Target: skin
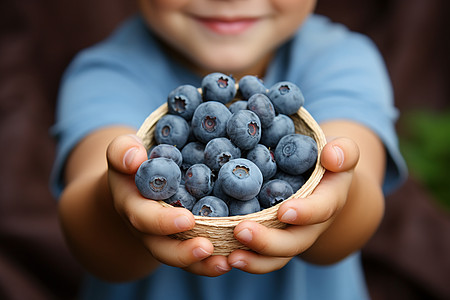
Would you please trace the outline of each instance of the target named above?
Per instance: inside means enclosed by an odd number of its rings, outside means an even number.
[[[185,241],[173,240],[166,235],[190,229],[194,226],[194,216],[183,208],[167,208],[141,197],[134,183],[134,174],[141,163],[147,159],[146,151],[134,134],[136,129],[124,127],[107,127],[94,132],[87,136],[74,148],[67,161],[65,172],[66,187],[59,203],[60,220],[68,243],[74,254],[87,270],[100,277],[112,281],[132,280],[145,276],[162,263],[181,268],[193,273],[208,276],[220,276],[234,267],[252,273],[266,273],[280,268],[297,256],[312,263],[327,264],[336,262],[361,248],[376,230],[384,212],[384,199],[381,188],[386,160],[384,147],[375,134],[359,124],[343,120],[336,120],[320,124],[329,140],[322,153],[321,163],[327,170],[320,184],[310,197],[283,202],[278,212],[279,220],[293,225],[285,229],[270,229],[252,221],[244,221],[235,228],[235,238],[255,251],[236,250],[228,256],[211,256],[214,246],[205,238],[198,237]],[[263,76],[266,65],[276,47],[291,35],[313,9],[316,1],[273,0],[269,1],[141,0],[140,5],[150,27],[155,30],[176,59],[202,74],[218,71],[241,75],[252,74]],[[245,30],[236,18],[246,17],[235,12],[261,12],[264,17]],[[205,16],[216,18],[215,31],[207,30],[189,16],[197,12]],[[248,36],[249,29],[252,33],[250,43],[243,42]],[[225,20],[234,20],[238,23],[223,24]],[[222,62],[224,57],[228,59],[226,65]],[[216,50],[218,55],[209,55]],[[184,40],[190,32],[189,40]]]

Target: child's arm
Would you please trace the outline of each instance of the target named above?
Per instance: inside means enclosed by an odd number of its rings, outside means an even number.
[[[376,230],[382,218],[384,210],[384,197],[381,189],[385,168],[385,150],[382,143],[374,133],[365,127],[348,121],[333,121],[321,125],[327,137],[345,136],[345,138],[330,139],[322,152],[321,164],[328,170],[323,179],[312,195],[304,199],[293,199],[282,204],[278,213],[279,218],[285,222],[293,225],[284,230],[269,229],[254,222],[246,221],[239,224],[235,229],[235,234],[238,239],[256,252],[238,250],[230,254],[228,261],[232,266],[253,273],[266,273],[280,268],[297,255],[310,262],[321,264],[333,263],[360,249]]]
[[[66,164],[65,173],[66,186],[60,200],[59,208],[61,223],[70,248],[82,265],[94,274],[108,280],[118,281],[134,279],[148,274],[162,262],[174,266],[183,268],[194,273],[210,276],[218,276],[230,269],[224,256],[209,256],[213,251],[213,246],[206,238],[197,238],[182,242],[164,236],[192,228],[194,224],[194,217],[188,210],[177,208],[164,208],[157,202],[145,199],[140,196],[134,184],[134,174],[139,166],[147,157],[145,149],[133,134],[134,130],[122,127],[112,127],[99,130],[86,137],[71,153]]]

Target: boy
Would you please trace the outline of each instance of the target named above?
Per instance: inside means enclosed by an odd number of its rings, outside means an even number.
[[[389,83],[381,58],[367,39],[312,13],[315,5],[315,0],[250,0],[246,1],[190,0],[139,0],[141,15],[128,21],[107,40],[79,55],[66,72],[61,89],[55,133],[61,142],[54,171],[58,180],[54,185],[60,195],[60,217],[67,241],[77,258],[94,276],[89,276],[83,296],[87,299],[118,299],[129,298],[158,299],[297,299],[363,299],[368,297],[359,263],[358,251],[375,231],[383,215],[384,192],[398,184],[406,170],[397,148],[393,122],[396,116]],[[199,85],[202,76],[215,71],[232,74],[237,80],[247,74],[260,76],[268,86],[282,80],[291,80],[299,85],[306,99],[305,107],[320,123],[329,140],[322,154],[321,163],[328,171],[310,198],[285,201],[278,211],[279,220],[292,225],[283,230],[269,229],[253,222],[242,222],[234,230],[236,238],[254,251],[237,250],[228,256],[212,256],[213,246],[206,238],[196,238],[182,242],[168,238],[168,234],[187,230],[195,226],[192,214],[184,209],[165,208],[140,196],[134,184],[133,175],[147,156],[142,144],[133,134],[148,114],[164,102],[170,90],[181,84]]]

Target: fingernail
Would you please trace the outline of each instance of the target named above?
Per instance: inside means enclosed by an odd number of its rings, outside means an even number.
[[[191,221],[187,216],[181,215],[183,216],[179,216],[174,219],[174,223],[176,227],[180,230],[184,231],[190,229],[191,227]]]
[[[244,268],[247,264],[247,263],[241,260],[239,260],[235,262],[230,265],[235,268],[240,269]]]
[[[123,164],[125,168],[126,168],[130,167],[138,150],[138,148],[137,147],[133,147],[129,149],[128,149],[125,154],[123,158]]]
[[[333,148],[336,154],[338,166],[339,168],[342,167],[342,166],[344,162],[344,154],[343,150],[339,147],[337,146],[333,146]]]
[[[295,221],[297,217],[297,213],[294,209],[290,208],[282,215],[281,220],[283,222],[291,222]]]
[[[252,238],[252,232],[248,229],[246,228],[240,231],[240,232],[236,234],[237,239],[241,241],[242,242],[247,243],[251,242]]]
[[[196,258],[201,259],[203,259],[210,256],[211,254],[212,253],[208,252],[202,248],[200,247],[198,247],[193,249],[193,254]]]
[[[220,266],[222,265],[216,265],[216,267],[215,267],[217,271],[221,273],[225,273],[231,270],[229,269],[231,268]]]

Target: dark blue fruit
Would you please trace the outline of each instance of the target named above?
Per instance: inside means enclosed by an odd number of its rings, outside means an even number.
[[[195,164],[200,163],[204,163],[204,150],[205,146],[203,143],[197,142],[193,141],[195,142],[190,142],[183,147],[181,151],[182,157],[182,166],[185,170],[186,169]]]
[[[231,160],[222,166],[219,172],[217,180],[222,187],[223,192],[230,196],[239,200],[250,200],[258,194],[262,184],[263,180],[262,174],[258,167],[254,163],[247,159],[241,158]]]
[[[229,215],[231,216],[240,215],[244,215],[257,212],[261,210],[261,207],[259,202],[257,198],[255,197],[247,201],[234,200],[229,202],[228,204],[229,210]]]
[[[193,210],[192,209],[197,200],[194,196],[193,196],[186,190],[184,185],[180,185],[177,191],[174,195],[169,198],[164,200],[167,203],[175,207],[181,207],[185,208],[189,210]]]
[[[195,111],[191,123],[193,133],[197,140],[205,144],[214,138],[226,136],[226,130],[227,123],[232,114],[225,105],[219,102],[213,101],[208,101],[210,102],[205,102],[199,105]]]
[[[273,206],[285,200],[290,197],[293,193],[292,187],[285,181],[278,179],[274,179],[265,183],[262,187],[258,197],[260,203],[263,208],[268,208]]]
[[[302,175],[291,175],[282,171],[277,171],[273,178],[276,179],[280,179],[285,181],[289,183],[294,191],[298,191],[304,184],[306,181],[305,177]]]
[[[217,101],[225,104],[231,101],[235,97],[236,93],[236,89],[235,80],[230,76],[217,72],[206,75],[203,79],[201,84],[203,99],[205,101]]]
[[[290,115],[296,113],[304,104],[304,97],[299,87],[295,84],[291,82],[287,81],[283,81],[275,84],[269,89],[268,95],[274,106],[276,111],[281,114]]]
[[[192,214],[205,217],[227,217],[229,214],[228,206],[224,201],[217,197],[213,196],[205,196],[197,201],[192,210]]]
[[[149,153],[148,158],[151,159],[159,157],[165,157],[171,159],[179,166],[181,166],[182,160],[182,155],[179,149],[176,147],[172,145],[166,144],[159,144],[152,148],[150,152]]]
[[[257,93],[259,94],[254,94],[248,99],[247,104],[248,109],[254,112],[260,118],[262,128],[267,128],[272,124],[275,117],[275,110],[271,101],[266,95]]]
[[[233,114],[229,119],[227,124],[226,129],[228,136],[232,142],[242,150],[246,150],[251,149],[257,145],[261,137],[261,123],[258,116],[253,112],[249,110],[240,110]]]
[[[181,176],[181,172],[179,167],[173,160],[162,157],[146,160],[139,167],[135,175],[135,183],[142,196],[149,199],[158,200],[167,199],[176,193],[180,184]]]
[[[157,123],[155,127],[154,136],[157,144],[168,144],[176,146],[181,149],[186,143],[189,135],[189,126],[186,120],[180,116],[168,114],[160,118]]]
[[[238,111],[239,110],[247,109],[247,101],[243,100],[239,100],[234,102],[227,108],[229,109],[231,113],[234,113]]]
[[[202,97],[197,88],[191,85],[181,85],[176,88],[169,93],[167,101],[169,114],[173,114],[178,115],[182,117],[187,120],[191,119],[194,112],[197,107],[202,101]]]
[[[289,117],[283,114],[278,114],[274,119],[271,126],[265,128],[262,131],[260,143],[263,144],[272,149],[276,149],[275,148],[281,138],[286,135],[295,133],[295,126],[293,120]]]
[[[275,159],[279,168],[286,173],[293,175],[300,175],[302,174],[315,165],[318,155],[317,143],[314,139],[308,136],[300,134],[291,134],[281,138],[275,150]]]
[[[198,199],[210,194],[212,191],[214,183],[212,170],[204,164],[195,164],[190,167],[187,170],[184,177],[185,187],[188,192],[196,198]]]
[[[247,75],[243,77],[242,77],[239,82],[239,91],[243,99],[248,99],[254,94],[258,93],[262,94],[266,94],[267,93],[267,89],[262,80],[255,76],[251,75]]]
[[[205,147],[204,152],[204,162],[210,169],[214,171],[218,171],[225,163],[232,159],[240,158],[241,154],[241,150],[235,145],[227,138],[215,138],[208,142]]]
[[[260,170],[263,176],[264,181],[266,181],[273,177],[277,171],[277,165],[274,156],[273,152],[266,147],[266,146],[261,144],[257,144],[254,148],[248,151],[246,157],[248,159],[256,164]]]

